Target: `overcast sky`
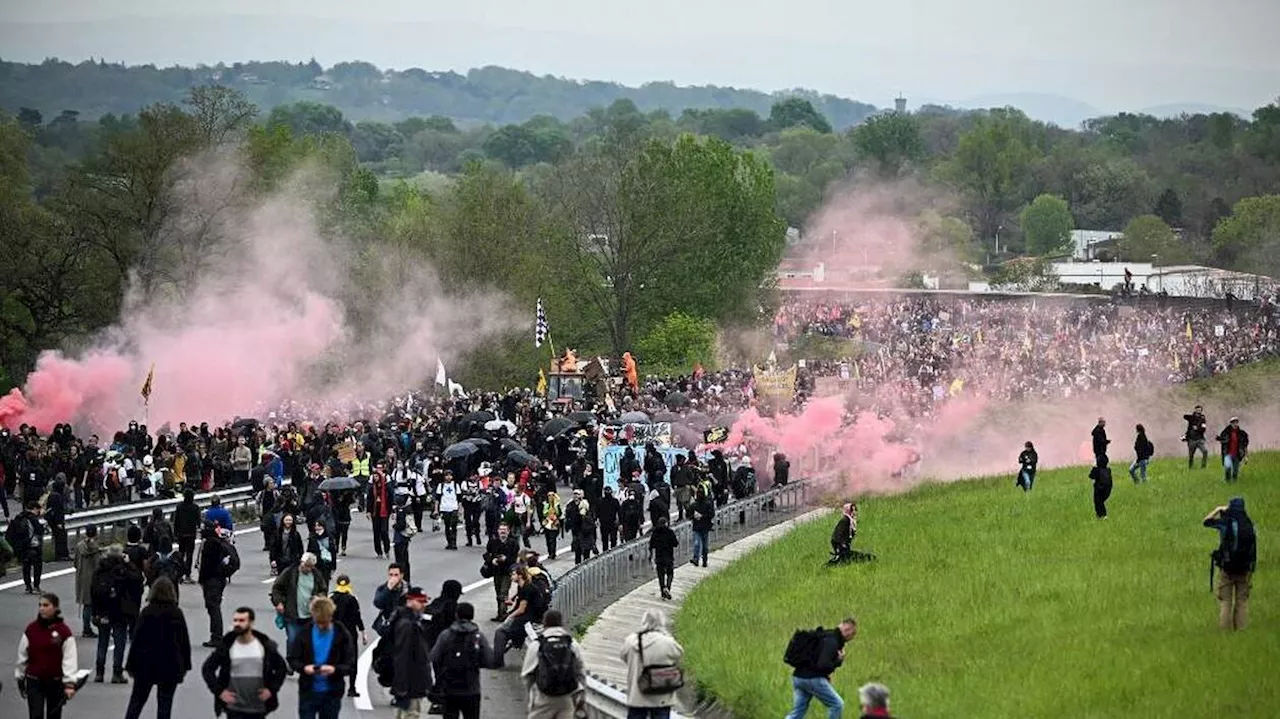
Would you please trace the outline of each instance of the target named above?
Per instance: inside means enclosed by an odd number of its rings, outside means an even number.
[[[771,0],[629,0],[483,0],[453,4],[416,0],[104,0],[0,0],[0,55],[9,60],[38,61],[50,55],[75,61],[91,56],[130,63],[187,64],[316,57],[325,66],[344,60],[366,60],[381,67],[467,70],[482,65],[500,65],[544,74],[636,84],[656,80],[774,89],[808,87],[886,106],[899,91],[911,100],[962,103],[977,97],[1009,93],[1056,94],[1080,100],[1104,112],[1194,102],[1251,109],[1280,96],[1280,0],[1220,0],[1210,3],[1185,0]]]

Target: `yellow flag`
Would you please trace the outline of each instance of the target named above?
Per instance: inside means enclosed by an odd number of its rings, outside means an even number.
[[[1186,325],[1185,334],[1188,340],[1193,339],[1193,335],[1192,328],[1190,321],[1188,320]]]
[[[537,396],[545,396],[547,392],[547,380],[542,369],[540,367],[536,391]]]
[[[141,396],[144,398],[144,402],[148,402],[152,392],[155,364],[153,363],[146,378],[140,392]]]

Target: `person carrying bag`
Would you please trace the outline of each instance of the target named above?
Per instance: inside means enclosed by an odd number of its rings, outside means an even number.
[[[629,719],[669,719],[671,710],[677,703],[677,691],[684,686],[683,672],[679,665],[683,655],[683,648],[667,631],[667,616],[659,610],[648,610],[643,617],[639,632],[630,635],[624,640],[620,654],[622,661],[628,665],[628,682],[627,703]]]

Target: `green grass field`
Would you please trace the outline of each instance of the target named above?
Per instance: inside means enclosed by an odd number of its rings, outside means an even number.
[[[1087,467],[1042,471],[1030,495],[1014,487],[1012,476],[924,486],[902,495],[865,499],[860,505],[860,530],[855,548],[877,553],[878,562],[825,569],[834,517],[802,527],[698,585],[677,616],[678,633],[699,686],[729,708],[737,719],[779,719],[791,706],[789,671],[780,659],[791,633],[800,627],[832,626],[849,613],[859,618],[860,630],[833,682],[847,701],[846,716],[856,716],[856,687],[872,679],[890,686],[894,714],[906,717],[1280,717],[1280,620],[1273,568],[1280,540],[1271,520],[1280,497],[1280,452],[1251,455],[1238,485],[1224,485],[1219,464],[1188,472],[1184,461],[1162,460],[1153,465],[1149,484],[1135,487],[1118,461],[1109,521],[1094,519]],[[1218,542],[1216,533],[1201,526],[1203,516],[1235,494],[1245,497],[1259,532],[1259,570],[1255,576],[1249,628],[1231,635],[1217,630],[1217,604],[1208,587],[1208,555]],[[826,717],[815,701],[809,717]]]

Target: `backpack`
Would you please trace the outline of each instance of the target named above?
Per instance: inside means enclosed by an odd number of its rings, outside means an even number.
[[[572,637],[563,635],[540,637],[537,653],[537,665],[535,671],[535,681],[539,691],[548,696],[566,696],[577,690],[578,685]]]
[[[229,579],[239,570],[241,563],[238,551],[233,544],[225,540],[219,540],[219,542],[224,553],[220,568],[220,574],[225,579]]]
[[[379,684],[384,687],[391,687],[394,679],[394,666],[393,643],[390,631],[386,631],[380,638],[373,651],[372,668]]]
[[[1256,532],[1250,519],[1243,517],[1228,517],[1227,531],[1223,533],[1221,545],[1215,556],[1217,563],[1224,571],[1234,573],[1253,572],[1256,561]]]
[[[11,546],[18,551],[24,551],[28,546],[30,542],[32,530],[30,520],[25,518],[15,517],[7,527],[5,533],[6,538]]]
[[[784,663],[796,669],[808,669],[813,667],[818,660],[823,636],[827,632],[821,627],[811,630],[796,630],[786,648],[783,658]]]
[[[110,616],[119,599],[118,585],[112,572],[99,570],[93,574],[90,590],[91,596],[91,603],[97,615],[102,616]]]
[[[531,583],[538,594],[540,609],[546,609],[550,607],[553,592],[551,581],[545,570],[534,575]]]
[[[469,674],[481,668],[482,664],[481,658],[482,652],[480,636],[478,629],[465,633],[455,634],[452,644],[448,650],[441,658],[439,679],[446,689],[460,689],[465,688]]]

